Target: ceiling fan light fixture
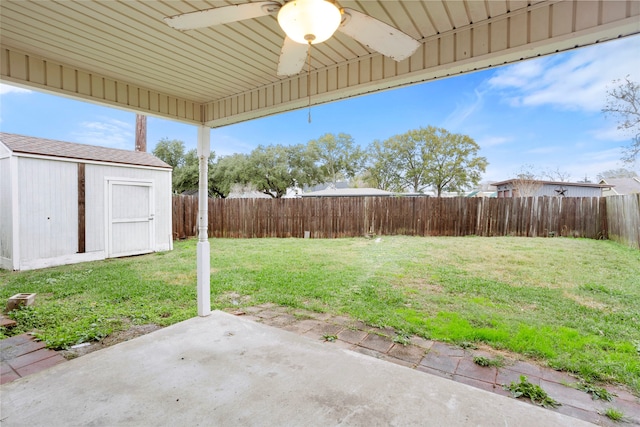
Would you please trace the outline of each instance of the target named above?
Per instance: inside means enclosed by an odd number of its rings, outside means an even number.
[[[341,22],[341,12],[335,4],[325,0],[292,0],[283,5],[278,14],[277,19],[279,24],[289,38],[298,43],[305,44],[315,44],[324,42],[332,36],[339,26]]]

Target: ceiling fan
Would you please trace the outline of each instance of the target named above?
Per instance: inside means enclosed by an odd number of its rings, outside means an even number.
[[[174,29],[187,30],[209,27],[276,14],[279,25],[286,34],[280,55],[277,72],[278,76],[290,76],[300,73],[308,56],[310,45],[324,42],[332,36],[336,30],[351,37],[371,49],[396,61],[401,61],[411,56],[421,43],[397,29],[364,13],[348,8],[340,8],[329,0],[290,0],[283,4],[272,1],[262,1],[238,4],[187,13],[164,18],[165,22]]]

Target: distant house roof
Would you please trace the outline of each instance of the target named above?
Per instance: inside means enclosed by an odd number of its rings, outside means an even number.
[[[341,188],[337,189],[328,189],[301,194],[302,197],[376,197],[394,196],[394,193],[388,191],[372,188]]]
[[[640,177],[636,177],[632,178],[609,178],[600,180],[600,184],[608,184],[614,186],[611,190],[614,194],[620,195],[624,195],[640,193]]]
[[[310,187],[305,187],[304,190],[306,192],[314,192],[323,190],[336,187],[334,188],[340,189],[349,188],[349,184],[350,185],[348,181],[339,181],[335,183],[323,183]]]
[[[261,198],[272,199],[272,197],[260,191],[254,190],[250,190],[252,191],[242,191],[238,192],[234,191],[230,192],[227,197],[228,199],[249,198],[253,199],[257,198]]]
[[[595,188],[609,188],[613,185],[605,184],[588,183],[564,182],[550,181],[540,180],[525,180],[531,182],[535,182],[539,183],[543,185],[566,186],[586,187]],[[504,181],[491,183],[494,187],[511,184],[520,181],[517,177],[513,179],[506,180]]]
[[[171,166],[156,157],[150,153],[117,149],[53,140],[0,132],[0,140],[11,152],[61,158],[103,162],[171,169]]]

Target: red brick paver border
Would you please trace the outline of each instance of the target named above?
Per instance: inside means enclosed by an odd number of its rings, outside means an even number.
[[[51,350],[45,348],[45,344],[34,340],[33,336],[26,334],[11,337],[0,341],[0,384],[4,384],[25,376],[38,372],[66,361],[64,357],[55,351]]]
[[[343,316],[332,316],[326,313],[306,312],[268,304],[246,309],[247,317],[252,320],[300,334],[313,339],[323,340],[329,345],[348,349],[362,354],[398,364],[419,371],[449,379],[504,396],[512,396],[503,386],[514,381],[518,383],[522,374],[532,383],[539,385],[553,398],[563,404],[554,411],[603,426],[613,427],[620,425],[604,416],[604,410],[609,407],[617,408],[625,413],[625,426],[640,426],[640,399],[624,390],[608,386],[609,391],[617,394],[613,402],[604,402],[591,399],[590,395],[571,387],[578,379],[568,374],[521,360],[505,360],[505,365],[499,368],[478,366],[473,360],[476,355],[495,359],[500,355],[489,350],[464,349],[457,346],[413,336],[406,345],[394,341],[397,332],[390,328],[377,328]],[[329,336],[338,338],[334,340],[325,340]]]

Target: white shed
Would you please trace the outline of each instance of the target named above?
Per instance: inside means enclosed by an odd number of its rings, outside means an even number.
[[[37,138],[0,132],[0,267],[4,269],[24,270],[160,251],[172,250],[172,218],[171,167],[150,153],[122,150]]]

